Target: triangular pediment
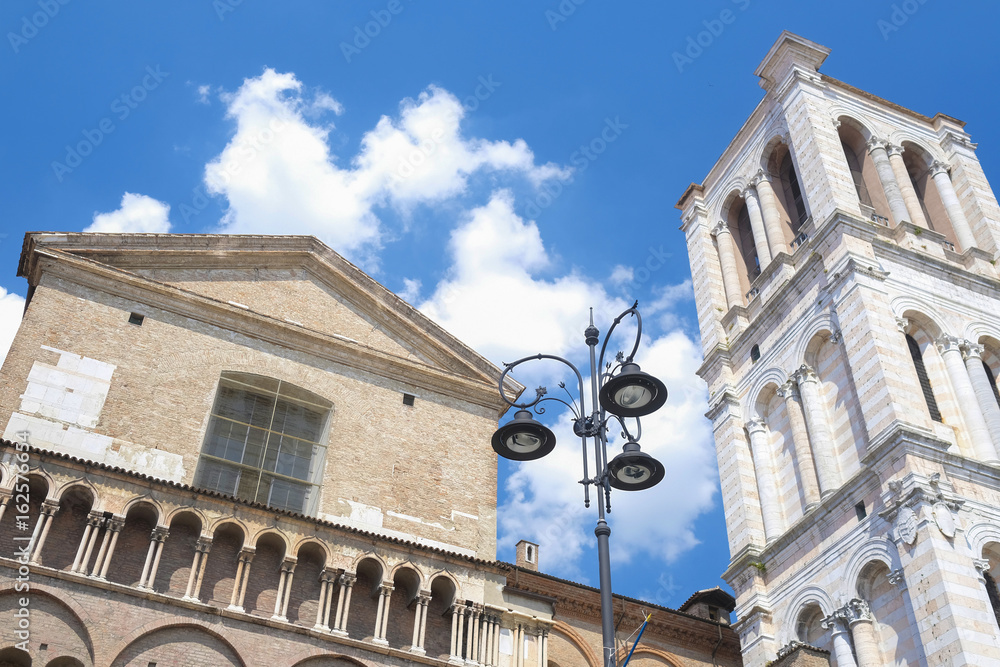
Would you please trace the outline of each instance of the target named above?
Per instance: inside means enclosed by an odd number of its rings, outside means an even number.
[[[171,295],[208,305],[237,320],[244,311],[248,317],[265,318],[269,326],[286,328],[290,334],[301,333],[332,338],[339,345],[352,346],[392,362],[394,358],[409,366],[419,365],[478,384],[490,384],[495,388],[501,370],[320,241],[308,236],[251,236],[160,234],[28,233],[18,271],[36,285],[42,271],[38,258],[44,255],[80,269],[109,272],[104,279],[130,281],[134,286],[154,288],[162,299]],[[508,379],[509,397],[523,389]]]

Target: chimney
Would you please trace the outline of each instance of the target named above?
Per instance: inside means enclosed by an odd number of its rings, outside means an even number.
[[[536,572],[538,571],[538,545],[521,539],[516,546],[516,565],[521,568]]]

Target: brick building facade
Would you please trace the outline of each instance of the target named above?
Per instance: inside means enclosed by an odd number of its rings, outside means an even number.
[[[699,374],[708,382],[732,562],[724,576],[737,593],[737,628],[746,665],[830,663],[842,667],[1000,664],[1000,423],[1000,272],[1000,209],[962,122],[941,113],[928,118],[818,72],[830,49],[785,31],[756,70],[766,94],[701,184],[691,184],[679,202],[692,270],[705,360]]]
[[[24,319],[0,373],[0,665],[52,667],[206,665],[322,667],[328,665],[468,664],[507,667],[599,665],[601,637],[598,595],[592,589],[539,574],[537,546],[527,561],[512,565],[496,561],[497,460],[488,443],[504,406],[496,393],[499,370],[317,240],[303,237],[28,233],[18,271],[30,284]],[[649,612],[653,618],[631,665],[740,665],[738,641],[728,624],[733,599],[711,593],[676,611],[620,597],[623,640]],[[509,396],[522,388],[508,379]]]

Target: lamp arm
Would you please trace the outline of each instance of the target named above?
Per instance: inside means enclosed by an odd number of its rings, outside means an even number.
[[[641,316],[638,310],[638,301],[636,301],[632,307],[623,312],[614,320],[605,337],[601,350],[599,358],[598,369],[603,368],[605,354],[608,343],[611,339],[613,331],[617,326],[627,315],[631,314],[637,318],[638,328],[633,347],[630,353],[625,359],[625,363],[631,362],[638,350],[641,339],[642,327]]]
[[[641,438],[641,423],[639,418],[634,418],[636,421],[636,426],[637,434],[633,438],[625,422],[625,418],[617,415],[611,415],[619,424],[623,431],[622,435],[629,440],[636,442]]]
[[[571,369],[577,377],[579,394],[580,406],[579,412],[573,410],[578,422],[585,415],[584,382],[583,378],[577,367],[567,360],[557,355],[538,354],[522,358],[514,362],[506,364],[498,382],[500,396],[509,406],[522,409],[533,407],[543,400],[544,393],[538,393],[534,401],[523,403],[517,403],[510,400],[505,394],[503,384],[506,377],[513,369],[523,363],[534,360],[551,359],[562,363]],[[584,481],[588,480],[587,449],[586,435],[581,435],[581,442],[583,461],[583,477]],[[585,507],[590,507],[589,485],[584,482]],[[548,400],[558,400],[566,404],[563,400],[550,397]]]
[[[536,405],[545,401],[555,401],[561,403],[569,408],[572,412],[575,419],[579,419],[580,415],[578,414],[576,406],[560,398],[546,396],[535,401],[535,407],[534,409],[537,414],[545,414],[545,409]]]

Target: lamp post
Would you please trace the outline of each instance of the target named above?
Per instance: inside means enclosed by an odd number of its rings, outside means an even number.
[[[660,380],[642,371],[633,360],[641,339],[642,326],[637,302],[614,320],[605,337],[598,357],[599,330],[594,325],[592,308],[589,325],[583,334],[590,352],[591,412],[586,411],[584,377],[574,364],[559,356],[542,354],[526,357],[506,365],[499,380],[499,392],[502,399],[517,410],[512,421],[499,428],[492,437],[492,447],[502,457],[517,461],[528,461],[543,458],[555,448],[556,440],[551,430],[534,419],[532,413],[542,414],[545,410],[539,404],[550,399],[564,404],[574,413],[573,431],[582,440],[584,505],[590,507],[590,486],[597,488],[598,521],[595,530],[598,546],[602,628],[605,667],[615,667],[615,637],[613,617],[609,540],[611,532],[605,517],[610,511],[610,490],[641,490],[653,487],[662,480],[665,473],[664,466],[653,457],[641,451],[638,441],[641,434],[639,419],[662,407],[667,397],[667,389]],[[533,401],[515,402],[506,397],[503,386],[504,379],[516,367],[524,363],[544,359],[555,360],[569,367],[577,376],[579,404],[570,397],[570,402],[547,396],[546,387],[538,387]],[[628,357],[618,352],[616,365],[609,364],[603,372],[605,352],[613,331],[626,316],[634,316],[637,322],[636,339]],[[607,456],[607,430],[611,420],[617,421],[626,440],[622,451],[609,462]],[[588,438],[593,440],[595,468],[595,477],[588,477]],[[635,419],[635,435],[629,429],[625,419]]]

